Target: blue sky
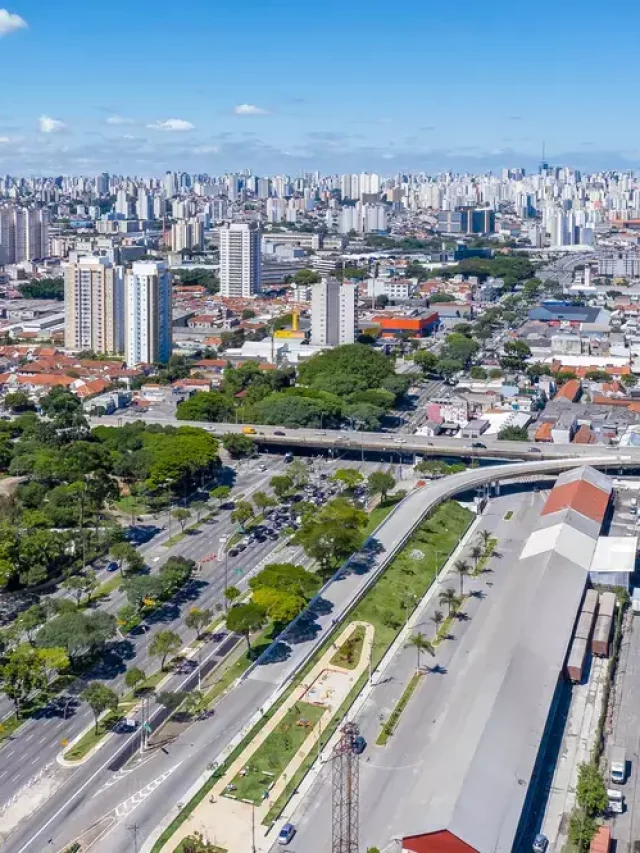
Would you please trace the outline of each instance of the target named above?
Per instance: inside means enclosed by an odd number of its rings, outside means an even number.
[[[238,0],[234,4],[201,0],[111,0],[107,4],[81,0],[3,0],[9,5],[0,12],[0,79],[9,83],[0,100],[0,171],[34,174],[115,172],[148,175],[168,168],[215,172],[251,167],[256,173],[373,170],[388,174],[401,170],[484,170],[537,163],[543,139],[552,162],[588,168],[632,168],[640,162],[640,150],[633,35],[640,24],[639,4],[618,0],[611,15],[593,0],[542,0],[538,2],[402,0],[396,4],[370,0],[297,0]]]

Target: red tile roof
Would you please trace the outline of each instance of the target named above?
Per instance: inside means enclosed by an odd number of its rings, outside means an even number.
[[[609,495],[588,482],[579,480],[556,487],[551,491],[541,515],[547,515],[562,510],[570,508],[595,521],[602,523],[609,503]]]

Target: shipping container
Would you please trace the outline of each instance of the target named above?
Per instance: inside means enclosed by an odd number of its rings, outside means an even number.
[[[612,622],[612,617],[601,614],[597,617],[591,646],[593,655],[603,657],[608,657],[610,652],[610,642]]]
[[[582,680],[588,645],[587,639],[576,638],[572,642],[566,664],[566,675],[567,679],[574,683],[580,683]]]
[[[592,630],[595,618],[595,613],[582,612],[579,617],[574,636],[578,639],[581,639],[586,641],[590,640]]]
[[[611,842],[611,836],[610,827],[602,825],[598,827],[598,829],[594,837],[591,842],[589,853],[609,853]]]
[[[599,615],[603,615],[611,617],[613,616],[615,612],[616,598],[614,592],[605,592],[600,595],[599,608]]]
[[[582,612],[595,614],[598,608],[598,592],[594,589],[590,589],[586,591],[582,607]]]

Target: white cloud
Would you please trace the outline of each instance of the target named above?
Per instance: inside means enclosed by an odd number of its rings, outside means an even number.
[[[264,115],[269,114],[267,110],[258,106],[250,104],[241,104],[234,107],[233,111],[236,115],[247,116],[251,116]]]
[[[27,22],[19,15],[14,13],[10,13],[7,9],[2,8],[0,11],[0,37],[10,34],[18,30],[27,28],[28,26]]]
[[[39,119],[39,128],[41,132],[46,134],[62,132],[68,128],[68,125],[63,121],[43,115]]]
[[[125,117],[118,115],[111,115],[106,119],[106,123],[110,125],[129,125],[135,123],[133,119]]]
[[[194,153],[199,154],[216,154],[220,152],[220,147],[216,145],[206,146],[200,146],[193,149]]]
[[[0,138],[0,144],[9,144],[11,141],[10,137],[2,136]]]
[[[181,119],[171,118],[166,120],[154,122],[147,125],[148,128],[161,131],[176,132],[190,131],[195,129],[195,127],[191,122]]]

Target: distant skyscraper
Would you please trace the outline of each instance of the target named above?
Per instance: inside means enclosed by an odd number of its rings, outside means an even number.
[[[129,366],[145,363],[167,362],[171,356],[172,342],[171,329],[172,323],[171,276],[164,262],[139,261],[133,263],[132,270],[126,273],[125,288],[125,358]]]
[[[86,350],[107,354],[122,353],[124,349],[124,295],[123,268],[112,264],[104,257],[86,256],[73,263],[64,264],[65,296],[65,344],[67,349],[76,352]]]
[[[116,195],[115,211],[116,215],[126,219],[129,217],[129,203],[127,193],[125,189],[119,189]]]
[[[193,218],[189,220],[181,220],[172,224],[171,233],[171,247],[172,251],[177,252],[184,250],[198,249],[202,247],[203,243],[203,224],[201,220],[197,218]]]
[[[343,284],[335,278],[328,278],[313,286],[311,296],[311,344],[319,346],[336,346],[355,342],[357,327],[357,285],[349,284]]]
[[[13,264],[25,261],[45,258],[49,253],[49,234],[48,230],[49,216],[48,210],[44,209],[37,210],[28,208],[14,207],[0,208],[0,264]]]
[[[138,197],[136,203],[136,217],[140,220],[148,221],[153,219],[153,199],[149,192],[145,189],[141,188],[138,193]]]
[[[260,234],[258,230],[250,228],[247,224],[234,224],[220,227],[220,292],[223,297],[241,297],[245,298],[253,296],[260,292],[261,286],[261,253]]]

